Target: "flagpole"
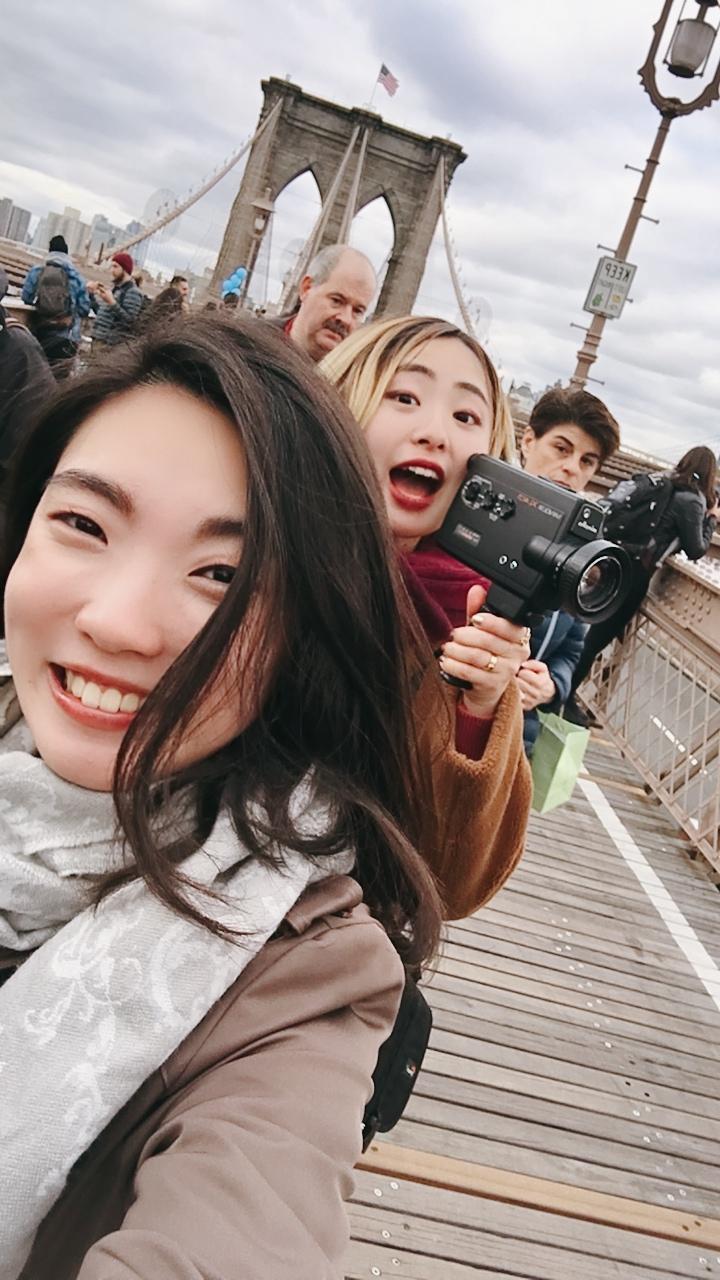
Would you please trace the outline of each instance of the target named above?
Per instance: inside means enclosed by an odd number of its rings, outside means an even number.
[[[369,99],[365,105],[365,109],[370,110],[372,109],[373,104],[375,96],[379,82],[379,71],[378,74],[373,85],[373,88]]]

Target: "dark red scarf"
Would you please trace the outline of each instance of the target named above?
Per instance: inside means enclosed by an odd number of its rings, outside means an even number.
[[[444,642],[452,629],[466,624],[466,603],[469,590],[473,585],[482,585],[487,591],[491,582],[429,541],[425,541],[403,558],[403,571],[407,588],[429,641],[435,647]]]

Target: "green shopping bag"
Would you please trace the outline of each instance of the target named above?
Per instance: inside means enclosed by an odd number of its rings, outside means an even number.
[[[544,813],[568,801],[572,794],[590,736],[590,731],[574,724],[553,713],[537,712],[541,726],[532,757],[532,769],[533,789],[532,808],[538,812]]]

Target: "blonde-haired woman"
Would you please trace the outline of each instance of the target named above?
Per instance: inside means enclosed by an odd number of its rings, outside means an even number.
[[[364,326],[325,358],[319,367],[338,388],[363,430],[374,461],[396,546],[402,557],[406,585],[427,638],[440,659],[440,670],[471,685],[463,693],[442,683],[432,663],[421,687],[416,708],[433,762],[432,779],[436,826],[434,848],[426,853],[439,882],[448,918],[461,918],[478,908],[500,888],[522,854],[530,799],[530,781],[522,745],[522,716],[515,675],[529,653],[527,630],[481,610],[489,583],[445,554],[432,541],[465,474],[469,457],[482,452],[510,460],[514,453],[512,420],[492,362],[479,343],[445,320],[407,316]],[[443,703],[448,728],[440,738]]]

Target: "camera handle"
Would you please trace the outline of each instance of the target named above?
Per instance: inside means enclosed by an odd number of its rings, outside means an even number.
[[[471,683],[459,677],[453,676],[441,670],[440,673],[441,678],[446,684],[464,691],[470,691],[473,687]]]

